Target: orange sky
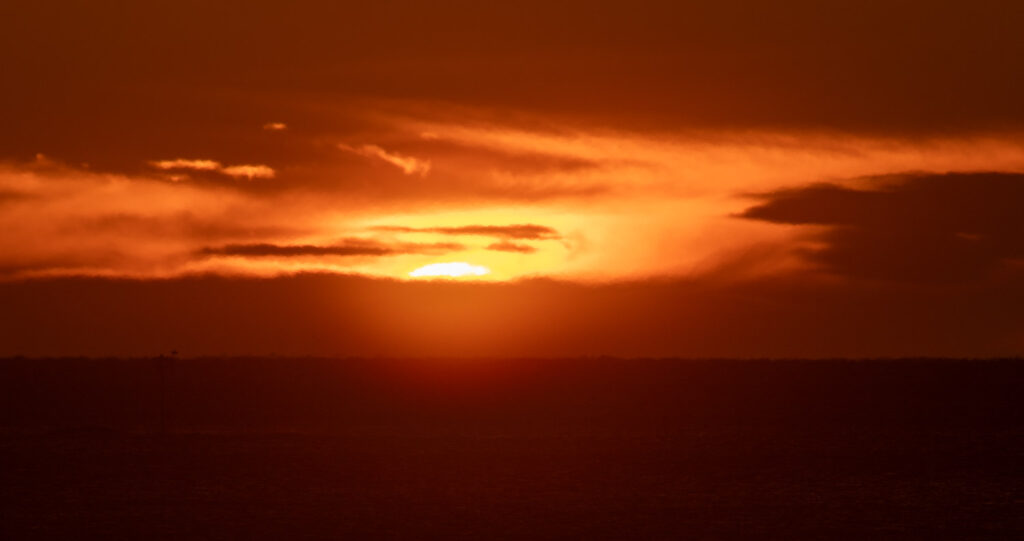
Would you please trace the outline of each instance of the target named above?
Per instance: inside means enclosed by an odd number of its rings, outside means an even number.
[[[173,294],[145,309],[192,318],[224,283],[256,288],[231,302],[228,318],[257,309],[298,314],[299,329],[330,328],[337,319],[367,330],[354,342],[297,330],[279,343],[243,342],[239,336],[269,327],[268,321],[239,324],[227,335],[177,328],[197,353],[439,354],[802,355],[1021,354],[1024,350],[1023,278],[1024,108],[1021,104],[1024,7],[1016,2],[830,2],[646,4],[522,3],[498,7],[476,3],[381,2],[359,7],[312,1],[279,6],[198,2],[159,2],[120,6],[16,4],[2,8],[3,128],[0,132],[0,273],[1,317],[10,321],[1,354],[146,353],[175,338],[129,339],[119,330],[82,341],[73,322],[96,317],[92,303],[59,308],[66,320],[26,322],[25,309],[44,314],[74,295],[25,296],[43,286],[91,298],[122,318],[140,320],[129,294],[115,287],[107,303],[91,296],[113,284],[212,289],[172,307]],[[280,292],[308,289],[311,272],[330,280],[348,296],[327,314]],[[447,321],[422,324],[424,294]],[[967,307],[988,312],[982,322],[964,320]],[[467,274],[438,284],[431,274]],[[565,335],[549,333],[555,313]]]

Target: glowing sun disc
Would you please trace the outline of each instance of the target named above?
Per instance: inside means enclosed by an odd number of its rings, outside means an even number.
[[[439,263],[429,264],[411,271],[409,275],[413,277],[454,277],[481,276],[491,273],[487,267],[461,262],[448,262],[446,263]]]

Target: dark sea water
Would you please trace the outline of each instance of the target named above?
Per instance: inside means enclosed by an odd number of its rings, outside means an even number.
[[[1011,539],[1024,537],[1024,362],[1009,360],[780,361],[572,360],[356,360],[262,359],[12,359],[0,361],[0,539],[549,539],[560,538],[599,539]]]

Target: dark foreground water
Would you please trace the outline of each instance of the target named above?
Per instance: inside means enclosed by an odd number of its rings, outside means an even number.
[[[81,360],[0,360],[0,427],[0,539],[310,539],[369,538],[553,539],[800,538],[1010,539],[1024,536],[1024,367],[1019,361],[676,361],[658,360],[384,361],[307,359]]]

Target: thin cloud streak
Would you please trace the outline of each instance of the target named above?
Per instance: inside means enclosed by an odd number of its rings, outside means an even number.
[[[526,254],[533,253],[537,251],[535,247],[524,244],[507,241],[503,241],[490,244],[486,247],[487,250],[503,252],[523,253]]]
[[[219,247],[206,247],[199,252],[203,255],[218,256],[269,257],[339,256],[344,257],[373,256],[385,256],[409,254],[434,254],[439,255],[466,249],[463,245],[455,243],[403,244],[391,245],[369,241],[351,240],[340,244],[323,246],[319,245],[286,245],[267,243],[243,244],[231,244]]]
[[[169,160],[157,160],[149,162],[153,167],[164,170],[171,170],[188,169],[200,171],[218,171],[222,169],[222,164],[218,161],[202,159],[179,159]]]
[[[269,166],[245,164],[241,165],[225,166],[218,161],[205,159],[179,159],[170,160],[158,160],[149,162],[153,167],[163,170],[189,170],[207,172],[214,172],[236,178],[244,177],[250,180],[258,178],[267,179],[275,177],[275,170]],[[183,180],[180,177],[170,177],[175,181]]]
[[[374,158],[382,160],[400,169],[407,175],[412,175],[417,174],[421,176],[426,176],[429,172],[431,168],[431,163],[427,160],[423,160],[409,156],[404,156],[397,153],[387,151],[379,146],[370,144],[358,146],[353,146],[345,144],[339,144],[337,148],[366,157]]]
[[[275,172],[273,169],[265,165],[239,165],[222,168],[221,172],[226,175],[233,177],[245,177],[250,180],[257,178],[264,179],[274,178]]]
[[[510,239],[535,240],[556,240],[561,238],[558,232],[550,227],[534,224],[516,224],[512,225],[474,225],[447,227],[418,227],[396,226],[376,226],[370,229],[378,231],[404,233],[431,233],[456,236],[460,235],[494,237]]]

